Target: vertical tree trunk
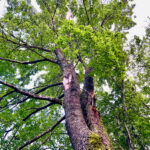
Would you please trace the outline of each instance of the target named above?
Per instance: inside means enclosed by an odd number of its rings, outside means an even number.
[[[109,147],[110,143],[108,137],[107,137],[101,122],[99,113],[96,109],[95,99],[94,92],[94,86],[93,79],[92,77],[88,77],[88,75],[91,69],[87,70],[85,74],[84,88],[82,94],[80,92],[80,87],[77,78],[75,70],[73,65],[68,63],[65,59],[60,50],[61,49],[57,49],[56,51],[56,55],[58,59],[60,67],[63,72],[63,77],[64,95],[65,95],[64,99],[64,103],[66,123],[66,128],[72,144],[74,150],[88,150],[88,149],[92,150],[93,148],[89,146],[89,140],[91,132],[92,131],[100,135],[100,139],[104,147]],[[111,148],[107,148],[105,149],[109,149]]]
[[[100,114],[96,109],[96,100],[94,92],[94,86],[93,77],[90,76],[91,71],[92,73],[92,68],[88,68],[85,73],[84,85],[82,94],[81,95],[81,104],[83,111],[84,117],[88,126],[90,130],[99,135],[102,143],[106,149],[111,149],[111,144],[109,138],[105,129],[103,126],[103,125]]]
[[[56,52],[57,58],[58,58],[61,69],[63,72],[63,77],[64,93],[65,97],[64,98],[64,103],[66,123],[66,128],[72,144],[74,150],[86,150],[88,146],[88,141],[89,133],[90,133],[85,121],[83,115],[80,102],[80,87],[77,78],[74,68],[71,64],[68,64],[64,57],[59,49],[57,49]]]

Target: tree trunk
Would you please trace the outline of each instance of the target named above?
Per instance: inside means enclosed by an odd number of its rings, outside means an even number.
[[[93,79],[92,77],[88,77],[89,72],[91,72],[91,69],[88,69],[85,74],[84,88],[82,94],[80,92],[80,87],[77,78],[75,70],[73,65],[68,63],[65,59],[60,50],[61,49],[57,49],[55,52],[61,69],[63,72],[63,76],[64,96],[65,94],[64,100],[64,104],[66,123],[66,128],[72,144],[74,150],[90,150],[94,149],[94,147],[90,145],[90,140],[92,132],[98,134],[100,138],[99,139],[103,146],[103,149],[111,149],[110,146],[109,138],[107,137],[106,132],[105,132],[101,121],[99,112],[96,109],[96,104],[94,93],[94,86]]]
[[[81,96],[81,105],[83,112],[85,120],[89,129],[93,132],[99,135],[100,139],[102,144],[105,149],[112,149],[111,146],[109,138],[105,129],[103,126],[103,125],[100,114],[96,109],[96,100],[94,92],[94,84],[93,77],[90,76],[91,71],[92,73],[92,68],[88,68],[85,73],[84,85],[83,90]]]

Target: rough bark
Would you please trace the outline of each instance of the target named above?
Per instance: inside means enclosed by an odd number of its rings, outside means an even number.
[[[72,65],[67,62],[58,48],[56,51],[56,54],[59,61],[60,66],[63,72],[63,76],[64,94],[64,103],[66,122],[66,128],[72,144],[74,150],[85,150],[87,149],[89,133],[89,130],[84,119],[81,107],[80,100],[80,88],[75,71]]]
[[[109,139],[107,136],[101,120],[99,112],[96,109],[96,100],[94,94],[94,85],[93,78],[89,76],[89,74],[92,70],[92,68],[90,68],[85,72],[85,76],[84,87],[82,94],[80,92],[80,87],[77,78],[75,70],[73,65],[68,63],[65,59],[60,50],[61,49],[57,49],[56,51],[56,55],[58,59],[58,62],[63,73],[64,98],[64,104],[66,123],[66,128],[72,144],[74,150],[90,150],[94,149],[90,147],[89,142],[90,136],[92,132],[97,133],[100,137],[101,142],[105,148],[105,150],[110,150],[111,148]]]
[[[90,130],[96,133],[100,136],[102,144],[107,148],[105,149],[111,149],[111,146],[110,141],[108,137],[105,129],[104,129],[100,114],[97,110],[96,107],[96,99],[94,93],[94,87],[93,76],[92,78],[89,74],[91,73],[92,69],[93,68],[88,68],[85,73],[85,75],[84,86],[83,91],[81,95],[81,103],[84,115],[85,120]]]

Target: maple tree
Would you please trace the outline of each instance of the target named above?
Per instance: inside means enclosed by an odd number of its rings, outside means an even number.
[[[149,71],[150,62],[149,55],[150,51],[149,46],[149,28],[147,28],[147,35],[142,39],[136,36],[130,43],[130,47],[124,48],[126,44],[126,31],[135,25],[132,19],[133,9],[135,5],[130,3],[132,1],[116,0],[109,1],[89,0],[78,1],[56,0],[37,0],[40,10],[36,10],[29,0],[7,0],[8,5],[6,14],[0,20],[0,95],[0,149],[21,149],[25,148],[34,149],[72,149],[79,150],[96,149],[96,150],[127,149],[148,150],[149,146],[150,133],[149,128]],[[105,90],[107,85],[110,90]]]

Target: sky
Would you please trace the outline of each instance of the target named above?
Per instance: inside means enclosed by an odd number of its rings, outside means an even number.
[[[134,15],[136,15],[136,18],[134,20],[137,24],[136,26],[131,29],[130,28],[130,33],[128,37],[131,38],[135,35],[137,35],[141,37],[143,36],[144,33],[145,35],[145,29],[148,25],[149,23],[150,25],[150,19],[148,19],[148,15],[150,18],[150,0],[134,0],[136,5],[134,9]]]

